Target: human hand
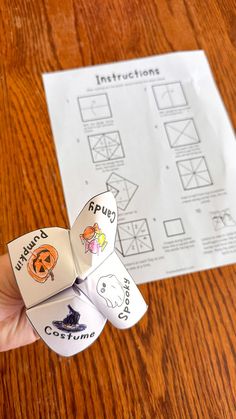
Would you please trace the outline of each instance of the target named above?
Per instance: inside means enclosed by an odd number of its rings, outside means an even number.
[[[0,256],[0,351],[4,351],[15,348],[32,343],[39,338],[35,331],[33,329],[25,313],[25,306],[15,279],[8,254]]]

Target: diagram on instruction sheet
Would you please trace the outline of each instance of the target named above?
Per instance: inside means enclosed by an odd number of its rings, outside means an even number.
[[[182,184],[184,190],[189,190],[209,186],[213,184],[209,170],[204,156],[198,157],[179,161],[175,164],[177,164],[178,171]]]
[[[215,231],[218,231],[224,229],[228,227],[236,226],[236,222],[233,218],[231,214],[229,209],[227,207],[227,209],[211,212],[212,221],[213,225]]]
[[[171,148],[175,148],[188,145],[196,144],[200,142],[199,136],[193,119],[191,117],[190,119],[186,119],[169,122],[167,122],[164,124],[169,143],[169,144]]]
[[[152,86],[156,103],[157,106],[159,110],[161,110],[185,106],[187,105],[187,101],[185,95],[181,82],[174,82],[170,83],[162,84]]]
[[[104,94],[98,94],[98,95],[78,97],[78,101],[81,117],[83,122],[93,121],[98,120],[110,118],[112,117],[112,114],[108,96],[105,92]]]
[[[148,224],[146,219],[133,220],[135,221],[126,222],[118,224],[117,233],[116,248],[124,257],[129,256],[136,255],[148,252],[155,250],[154,249],[149,229]]]
[[[170,237],[177,236],[185,234],[185,232],[182,220],[181,218],[174,218],[176,219],[171,219],[163,221],[165,232],[167,237]]]
[[[119,131],[109,132],[88,136],[88,140],[91,154],[93,162],[95,163],[124,158],[125,156],[122,143],[120,136]]]
[[[139,186],[129,180],[121,176],[116,173],[112,173],[109,177],[106,182],[107,190],[110,190],[114,195],[116,199],[117,205],[119,209],[124,210],[126,209],[133,197],[138,187]]]
[[[221,97],[216,86],[205,52],[198,50],[160,55],[64,71],[48,72],[43,75],[43,81],[63,184],[70,226],[74,225],[79,210],[89,199],[94,202],[87,214],[87,218],[77,234],[74,227],[71,234],[72,245],[82,251],[86,257],[95,261],[112,251],[112,228],[117,231],[113,248],[137,283],[199,271],[236,262],[236,147],[235,136]],[[105,295],[110,284],[113,290],[118,289],[123,273],[116,266],[109,268],[105,261],[96,282],[102,278],[98,286],[92,287],[98,301],[108,311],[112,311],[109,301],[105,301],[99,293]],[[90,241],[85,236],[88,229],[96,233]],[[114,299],[116,313],[121,313],[123,305],[118,305]],[[110,216],[115,197],[115,218]],[[102,203],[96,210],[97,194]],[[187,31],[183,24],[181,35]],[[110,22],[103,21],[104,28]],[[110,195],[101,194],[109,190]]]

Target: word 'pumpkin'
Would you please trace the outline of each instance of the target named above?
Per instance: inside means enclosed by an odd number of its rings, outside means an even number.
[[[48,279],[49,275],[53,281],[54,279],[54,275],[52,271],[56,264],[58,259],[58,253],[54,247],[50,245],[42,245],[33,251],[31,256],[28,262],[27,267],[28,271],[32,278],[33,278],[38,282],[43,283]]]

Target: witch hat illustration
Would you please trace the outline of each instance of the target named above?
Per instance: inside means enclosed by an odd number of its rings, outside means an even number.
[[[67,332],[79,332],[84,330],[88,327],[84,324],[79,324],[80,317],[80,313],[74,310],[71,306],[72,305],[68,305],[69,310],[69,314],[61,321],[54,321],[52,322],[54,326],[58,328],[60,330]]]

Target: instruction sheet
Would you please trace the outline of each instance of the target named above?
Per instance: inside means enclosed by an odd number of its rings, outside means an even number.
[[[233,130],[215,83],[207,60],[203,51],[173,53],[140,59],[45,74],[43,78],[51,122],[62,179],[70,223],[74,222],[79,209],[92,196],[108,190],[114,194],[118,208],[118,223],[115,247],[118,255],[136,282],[140,283],[210,268],[236,262],[236,145]]]

